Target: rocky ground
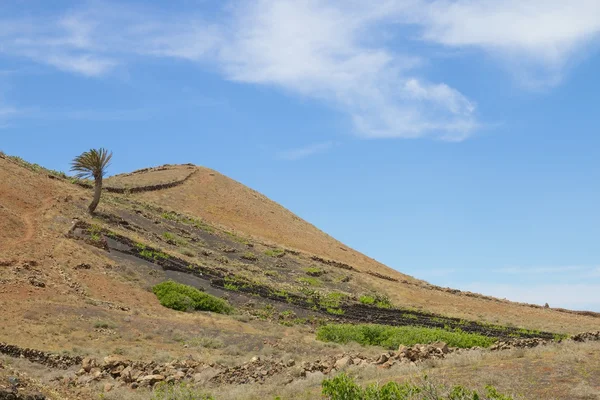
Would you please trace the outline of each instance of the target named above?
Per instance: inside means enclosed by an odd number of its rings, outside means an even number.
[[[217,384],[231,385],[262,384],[277,375],[283,376],[283,382],[288,384],[297,379],[305,379],[315,374],[330,375],[344,370],[350,366],[366,367],[370,365],[385,369],[391,369],[399,365],[414,365],[430,360],[441,360],[452,354],[482,350],[478,348],[468,349],[449,348],[443,341],[427,345],[402,346],[396,351],[387,351],[375,357],[369,357],[359,353],[345,353],[314,360],[298,363],[292,358],[282,359],[255,356],[248,362],[234,366],[229,366],[197,360],[192,357],[182,360],[175,360],[165,363],[132,361],[118,355],[107,356],[102,359],[64,356],[2,343],[0,343],[0,353],[57,369],[68,370],[62,375],[57,376],[52,380],[58,385],[64,387],[82,387],[101,384],[104,392],[109,392],[115,388],[125,387],[129,389],[150,388],[162,382],[173,383],[185,381],[196,385]],[[4,386],[0,387],[0,399],[27,399],[36,400],[46,398],[41,393],[32,393],[28,385],[17,376],[9,376]],[[499,341],[490,348],[490,352],[518,349],[529,349],[554,343],[551,339],[530,338]],[[600,341],[600,331],[576,334],[567,341],[575,342]]]

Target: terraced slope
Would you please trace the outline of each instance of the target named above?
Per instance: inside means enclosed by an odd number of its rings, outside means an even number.
[[[573,333],[597,330],[600,319],[593,313],[586,315],[530,306],[436,287],[406,276],[348,248],[260,194],[213,171],[191,165],[162,167],[111,177],[96,216],[91,217],[85,212],[92,190],[74,184],[65,176],[0,154],[0,308],[4,322],[0,326],[0,342],[61,354],[76,360],[89,355],[100,358],[116,353],[132,360],[163,363],[173,358],[202,360],[202,364],[230,365],[233,371],[256,355],[293,356],[299,364],[349,351],[316,341],[314,326],[324,321],[456,328],[493,337],[554,337],[554,333]],[[150,288],[170,278],[228,299],[237,310],[235,315],[178,312],[161,306]],[[59,384],[78,380],[52,381],[21,361],[15,365],[61,393],[58,398],[97,398],[97,391],[91,386],[75,387]],[[359,303],[362,295],[388,297],[379,307]],[[575,360],[573,364],[573,380],[586,379]],[[364,348],[369,357],[375,357],[379,350]],[[459,370],[467,376],[474,374],[470,366]],[[271,390],[281,387],[273,380]]]
[[[414,279],[390,268],[346,246],[320,230],[313,225],[301,219],[285,208],[257,192],[213,170],[197,166],[197,172],[181,186],[164,190],[143,193],[135,196],[138,200],[149,201],[167,208],[199,217],[213,224],[222,225],[239,232],[283,246],[296,249],[352,265],[360,270],[378,273],[400,279],[415,281]],[[187,166],[179,167],[186,170]]]

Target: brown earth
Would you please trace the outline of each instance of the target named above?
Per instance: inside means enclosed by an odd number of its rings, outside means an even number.
[[[575,314],[521,304],[438,288],[395,271],[347,247],[258,193],[214,171],[202,167],[176,166],[113,178],[111,185],[128,188],[168,183],[185,179],[191,170],[197,171],[177,187],[135,194],[104,194],[98,217],[90,218],[85,212],[91,191],[0,154],[0,307],[4,321],[0,326],[0,342],[76,356],[102,357],[116,352],[134,360],[161,361],[192,355],[205,361],[234,365],[254,355],[293,355],[297,361],[315,359],[322,355],[340,353],[340,347],[316,342],[311,324],[284,326],[277,323],[280,314],[290,311],[304,318],[320,318],[320,314],[280,302],[268,301],[241,293],[218,290],[208,282],[196,281],[208,291],[226,297],[249,314],[227,316],[205,313],[180,313],[162,307],[148,288],[173,275],[159,266],[113,249],[109,252],[67,235],[79,220],[148,245],[189,262],[256,280],[262,284],[295,293],[308,268],[318,267],[325,271],[314,288],[325,293],[335,291],[352,296],[375,292],[387,294],[395,306],[436,313],[445,316],[560,333],[574,333],[597,330],[600,322],[597,316]],[[170,211],[202,221],[202,229],[160,217]],[[45,393],[52,398],[70,398],[60,385]],[[292,250],[280,258],[264,256],[272,248]],[[467,367],[454,373],[460,380],[469,375]],[[165,239],[164,232],[175,234],[176,240]],[[254,254],[255,260],[243,259],[247,252]],[[517,368],[522,360],[516,359],[509,363]],[[315,260],[314,255],[327,262],[334,261],[331,265]],[[44,380],[45,375],[36,370],[37,378]],[[543,368],[552,368],[552,361],[548,361]],[[596,358],[597,350],[589,352]]]

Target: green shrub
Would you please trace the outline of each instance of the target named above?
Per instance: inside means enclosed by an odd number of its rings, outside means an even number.
[[[153,287],[153,291],[156,295],[163,306],[180,311],[189,311],[193,310],[210,311],[225,314],[231,313],[233,309],[228,302],[224,300],[203,292],[193,287],[181,284],[171,281],[165,281]]]
[[[372,295],[364,295],[359,298],[359,300],[362,304],[369,305],[373,305],[379,308],[392,308],[393,305],[387,296],[379,294]]]
[[[303,277],[301,278],[297,278],[296,281],[301,284],[305,284],[304,285],[317,287],[322,286],[322,282],[319,278],[313,277]]]
[[[269,249],[265,251],[264,254],[271,257],[278,258],[283,257],[285,254],[285,250],[281,249]]]
[[[316,267],[309,267],[304,270],[308,276],[319,277],[325,274],[327,272],[326,271],[320,268]]]
[[[166,260],[171,257],[166,253],[148,248],[146,245],[140,243],[136,243],[135,248],[140,256],[145,259],[153,261]]]
[[[493,386],[487,386],[483,395],[476,391],[467,389],[462,386],[456,386],[449,388],[435,384],[428,380],[426,375],[420,384],[408,383],[401,384],[394,382],[389,382],[381,387],[376,383],[363,388],[355,383],[353,379],[342,373],[331,379],[324,380],[322,383],[322,393],[328,400],[421,400],[425,399],[430,400],[513,400],[513,397],[501,394]]]
[[[258,257],[253,253],[249,251],[240,257],[243,259],[250,261],[254,261],[258,260]]]
[[[469,348],[476,346],[483,347],[490,347],[496,339],[477,334],[458,331],[452,331],[436,328],[429,328],[406,326],[393,327],[393,326],[365,324],[361,325],[341,324],[331,324],[320,327],[317,331],[317,340],[340,343],[356,342],[363,345],[376,345],[395,350],[400,345],[411,346],[417,344],[427,344],[442,341],[452,347]]]

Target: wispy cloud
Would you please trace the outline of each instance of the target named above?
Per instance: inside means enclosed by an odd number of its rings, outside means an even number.
[[[556,0],[507,1],[483,0],[377,0],[372,2],[333,0],[230,0],[225,7],[210,18],[193,12],[185,13],[170,10],[97,3],[68,10],[56,15],[15,20],[0,20],[0,53],[24,58],[68,72],[90,77],[104,76],[119,68],[141,61],[145,57],[176,58],[207,66],[220,72],[225,79],[246,84],[267,85],[295,95],[313,99],[347,115],[354,126],[356,134],[365,138],[412,138],[427,137],[458,141],[468,138],[481,126],[475,101],[448,83],[427,80],[424,67],[430,59],[425,47],[403,45],[423,41],[444,48],[475,48],[499,58],[513,71],[534,86],[559,83],[569,63],[599,37],[600,29],[600,3],[592,0],[575,0],[567,2]]]
[[[561,81],[565,67],[584,49],[600,37],[600,2],[593,0],[572,0],[568,1],[556,0],[507,0],[503,1],[489,0],[472,1],[468,0],[438,0],[423,4],[413,15],[414,21],[423,27],[422,39],[451,47],[468,47],[480,49],[504,61],[509,68],[525,83],[532,86],[556,85]]]
[[[316,154],[325,152],[330,149],[336,146],[336,142],[328,141],[329,142],[317,143],[306,146],[298,148],[281,151],[277,153],[277,158],[290,161],[302,159]]]

